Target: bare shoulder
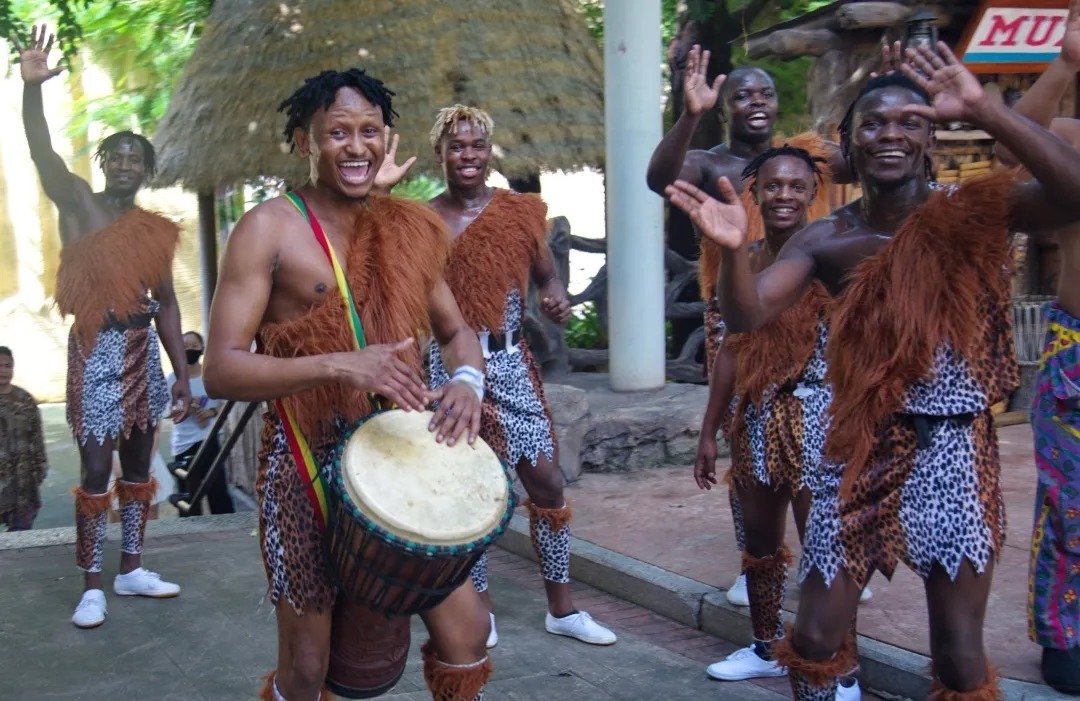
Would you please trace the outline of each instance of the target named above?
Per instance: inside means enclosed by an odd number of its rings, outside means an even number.
[[[257,205],[243,215],[229,235],[226,255],[250,257],[251,256],[276,255],[284,236],[295,227],[307,226],[302,217],[292,204],[284,197],[276,197]]]

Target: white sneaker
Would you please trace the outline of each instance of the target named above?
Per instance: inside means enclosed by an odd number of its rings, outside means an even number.
[[[175,584],[163,581],[158,574],[140,567],[129,573],[117,575],[114,580],[114,592],[120,596],[142,596],[154,598],[169,598],[177,596],[181,588]]]
[[[83,628],[93,628],[101,625],[106,618],[107,610],[104,592],[100,589],[91,589],[84,592],[71,620],[76,627]]]
[[[486,643],[486,648],[491,649],[497,646],[499,640],[495,622],[495,617],[493,613],[489,613],[490,619],[490,631]]]
[[[746,578],[745,574],[740,574],[731,587],[726,593],[726,598],[732,605],[744,607],[749,606],[749,600],[746,585]]]
[[[596,623],[587,612],[578,612],[562,618],[555,618],[549,611],[546,615],[545,626],[547,632],[573,638],[586,643],[596,645],[611,645],[615,643],[617,638],[613,632]]]
[[[845,687],[841,684],[838,685],[835,697],[835,701],[861,701],[861,690],[857,679],[851,687]]]
[[[755,651],[754,645],[736,651],[723,660],[709,665],[706,671],[708,676],[714,679],[726,681],[738,681],[755,678],[780,677],[787,674],[787,670],[775,661],[762,659]]]
[[[859,599],[860,604],[868,602],[873,598],[873,593],[868,586],[861,591]]]

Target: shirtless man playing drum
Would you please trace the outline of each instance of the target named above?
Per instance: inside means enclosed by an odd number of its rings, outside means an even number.
[[[439,412],[429,427],[438,441],[476,440],[480,422],[480,388],[472,377],[483,375],[484,363],[477,336],[465,322],[441,274],[448,248],[448,234],[438,217],[424,206],[371,193],[381,182],[393,93],[361,70],[326,71],[309,79],[280,106],[288,118],[285,134],[293,149],[310,162],[310,181],[296,192],[306,204],[311,224],[285,196],[269,200],[245,214],[231,234],[210,319],[204,379],[209,395],[251,402],[281,399],[289,426],[305,438],[316,466],[353,423],[374,411],[374,396],[410,412],[439,400]],[[308,701],[319,698],[328,667],[335,588],[324,563],[324,535],[306,490],[283,418],[274,408],[267,412],[258,485],[263,553],[278,621],[278,670],[268,678],[262,699]],[[424,648],[424,675],[435,699],[459,701],[478,699],[491,670],[485,648],[490,619],[473,586],[463,586],[422,616],[432,638]],[[456,379],[433,393],[426,390],[420,378],[419,332],[434,335]],[[357,351],[350,329],[349,303],[344,300],[330,253],[334,253],[369,345]],[[250,353],[253,339],[258,341],[261,353]]]

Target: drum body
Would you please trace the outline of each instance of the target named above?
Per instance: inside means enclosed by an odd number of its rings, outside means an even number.
[[[490,448],[479,439],[473,447],[462,441],[452,448],[438,442],[427,429],[432,413],[389,410],[367,417],[331,452],[327,493],[329,512],[326,540],[331,569],[341,594],[377,613],[408,617],[434,608],[467,579],[474,564],[507,527],[515,506],[509,472]]]
[[[351,699],[364,699],[377,697],[391,690],[400,679],[405,669],[411,640],[409,617],[389,618],[358,604],[350,597],[339,596],[333,612],[329,666],[325,681],[328,688],[338,696]]]

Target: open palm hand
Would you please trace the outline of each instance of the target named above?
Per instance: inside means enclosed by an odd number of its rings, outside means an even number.
[[[910,48],[906,52],[908,61],[900,67],[904,74],[929,94],[931,98],[931,105],[909,105],[910,111],[930,120],[942,123],[954,121],[975,122],[976,108],[985,97],[985,92],[975,76],[964,67],[944,42],[938,42],[938,55],[925,46],[919,46],[917,51]]]
[[[699,115],[713,108],[717,104],[720,88],[725,79],[725,75],[718,75],[710,86],[707,79],[707,72],[710,55],[708,50],[702,52],[701,47],[695,43],[688,55],[686,68],[683,77],[683,88],[684,102],[687,112],[693,115]]]
[[[61,73],[65,69],[59,65],[53,68],[48,68],[48,55],[51,50],[55,40],[55,36],[48,32],[45,24],[33,26],[29,43],[24,47],[15,36],[11,36],[11,41],[20,55],[20,73],[24,82],[30,84],[40,84]]]
[[[747,228],[747,214],[734,188],[726,177],[721,177],[716,184],[722,198],[718,200],[686,181],[678,180],[665,190],[672,203],[688,215],[701,234],[723,248],[734,250],[745,244]]]
[[[384,126],[384,142],[385,154],[381,165],[375,176],[374,187],[382,192],[388,192],[402,180],[417,160],[416,156],[411,157],[399,166],[396,162],[397,152],[399,141],[399,134],[394,134],[391,139],[391,130],[390,126]]]

